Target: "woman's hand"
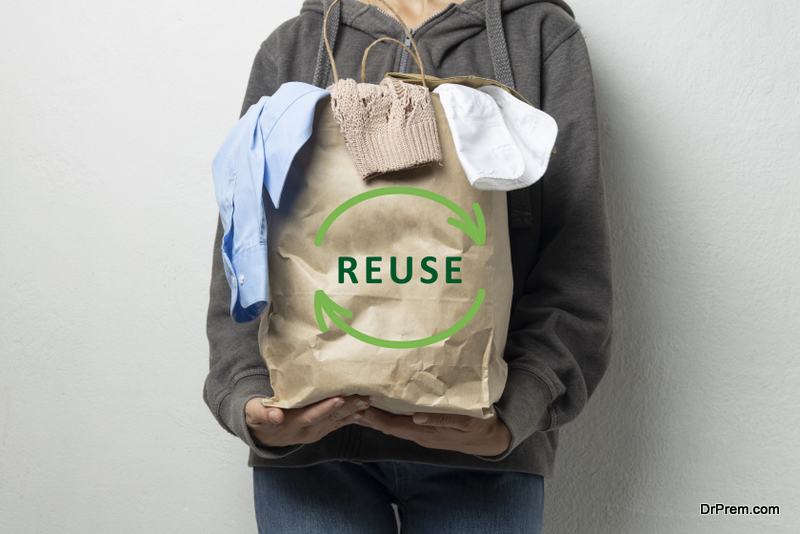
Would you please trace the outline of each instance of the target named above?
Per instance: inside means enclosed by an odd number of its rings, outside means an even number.
[[[511,434],[507,427],[499,417],[495,416],[486,420],[469,416],[449,414],[417,413],[412,416],[395,415],[376,408],[370,408],[364,411],[364,417],[357,424],[379,430],[385,434],[412,441],[429,448],[458,451],[464,453],[485,456],[494,456],[505,452],[511,444]]]
[[[369,406],[369,397],[355,395],[347,397],[333,397],[302,408],[290,409],[263,406],[260,398],[253,398],[245,405],[246,423],[255,442],[263,446],[283,446],[316,442],[332,431],[344,426],[358,421]]]

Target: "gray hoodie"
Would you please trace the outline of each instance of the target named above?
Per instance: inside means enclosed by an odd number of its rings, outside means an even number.
[[[427,74],[442,77],[473,75],[496,79],[516,88],[529,102],[553,116],[559,128],[555,154],[544,177],[529,188],[508,194],[514,286],[511,319],[505,355],[509,370],[507,384],[495,411],[512,433],[511,446],[501,455],[488,457],[428,448],[358,425],[344,426],[314,443],[277,447],[261,447],[252,440],[245,422],[244,406],[251,398],[272,396],[268,372],[259,352],[257,336],[259,321],[235,325],[229,315],[230,295],[220,254],[222,227],[219,223],[214,245],[207,331],[210,347],[210,370],[204,387],[204,399],[219,423],[250,446],[249,466],[305,466],[328,460],[376,461],[391,460],[552,475],[559,428],[579,415],[608,366],[611,325],[611,285],[608,228],[598,144],[598,127],[591,70],[584,40],[568,6],[560,1],[500,0],[467,0],[461,5],[452,4],[413,30]],[[263,42],[255,57],[242,109],[242,114],[263,95],[272,95],[284,81],[301,81],[325,87],[334,81],[321,39],[324,10],[331,0],[306,0],[298,16],[282,24]],[[360,78],[360,64],[364,49],[377,38],[387,36],[405,41],[401,25],[381,9],[353,0],[344,0],[333,10],[328,29],[340,77]],[[386,72],[420,72],[403,48],[386,41],[370,51],[366,81],[377,84]]]

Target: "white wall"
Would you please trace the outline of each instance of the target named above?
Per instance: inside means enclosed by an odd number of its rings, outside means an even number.
[[[602,139],[611,224],[616,292],[614,365],[582,417],[562,433],[557,475],[546,497],[548,532],[705,533],[798,532],[800,406],[800,267],[800,9],[791,1],[706,0],[640,3],[572,1],[591,50],[604,135]],[[702,502],[735,505],[781,505],[781,516],[699,516]]]
[[[255,532],[245,446],[218,427],[200,398],[208,361],[204,322],[216,211],[209,161],[237,117],[253,55],[272,27],[297,13],[300,1],[54,2],[4,3],[0,13],[0,298],[0,523],[4,532]],[[638,2],[572,0],[592,54],[601,116],[616,288],[614,365],[581,418],[563,431],[556,478],[547,481],[545,533],[795,532],[800,492],[798,385],[800,286],[800,150],[800,12],[793,1]],[[700,517],[700,503],[781,505],[781,516]]]

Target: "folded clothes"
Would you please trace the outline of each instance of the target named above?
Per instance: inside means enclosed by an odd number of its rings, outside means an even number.
[[[311,136],[317,102],[332,92],[301,82],[282,84],[272,97],[263,97],[245,113],[226,138],[213,160],[212,169],[223,230],[222,253],[227,280],[231,290],[230,315],[235,322],[246,322],[257,318],[268,305],[267,225],[261,190],[266,189],[274,206],[278,208],[282,191],[295,155]],[[487,86],[476,89],[456,84],[441,84],[436,89],[447,117],[459,160],[471,184],[477,189],[505,191],[525,187],[539,179],[546,170],[557,132],[555,121],[548,115],[517,99],[499,87]],[[428,100],[410,98],[413,91],[428,94],[426,89],[395,81],[382,82],[373,98],[361,100],[358,85],[351,81],[335,87],[337,93],[332,101],[334,112],[362,177],[366,178],[385,172],[418,166],[442,160],[433,111]],[[363,109],[354,105],[361,101]]]
[[[478,189],[505,191],[526,187],[536,182],[546,171],[557,133],[556,121],[546,113],[514,97],[500,87],[489,85],[476,89],[458,84],[441,84],[433,91],[438,94],[450,128],[459,160],[472,186]]]

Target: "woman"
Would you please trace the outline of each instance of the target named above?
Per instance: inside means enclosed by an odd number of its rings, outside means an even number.
[[[203,396],[220,424],[250,445],[259,532],[291,533],[334,532],[363,533],[397,532],[392,504],[397,505],[403,532],[532,533],[542,529],[543,477],[552,477],[559,428],[579,415],[607,368],[611,310],[611,288],[607,222],[598,150],[598,130],[591,71],[584,41],[567,5],[555,0],[464,0],[451,3],[404,0],[387,0],[412,29],[427,73],[441,78],[468,74],[495,79],[515,88],[529,101],[555,118],[560,131],[546,176],[529,188],[508,194],[514,289],[510,325],[504,358],[509,364],[508,382],[491,420],[436,414],[397,416],[369,407],[369,397],[334,397],[300,409],[265,408],[259,400],[273,394],[257,342],[258,322],[234,325],[229,316],[230,295],[220,255],[222,226],[217,226],[208,321],[211,365]],[[242,111],[287,81],[303,81],[325,88],[333,82],[327,51],[321,41],[324,15],[332,0],[305,0],[299,15],[281,25],[264,41],[254,61]],[[378,37],[406,38],[401,25],[388,11],[359,0],[343,0],[332,9],[328,30],[340,76],[357,78],[364,49]],[[401,46],[382,43],[370,54],[366,81],[377,84],[386,72],[420,72]]]

